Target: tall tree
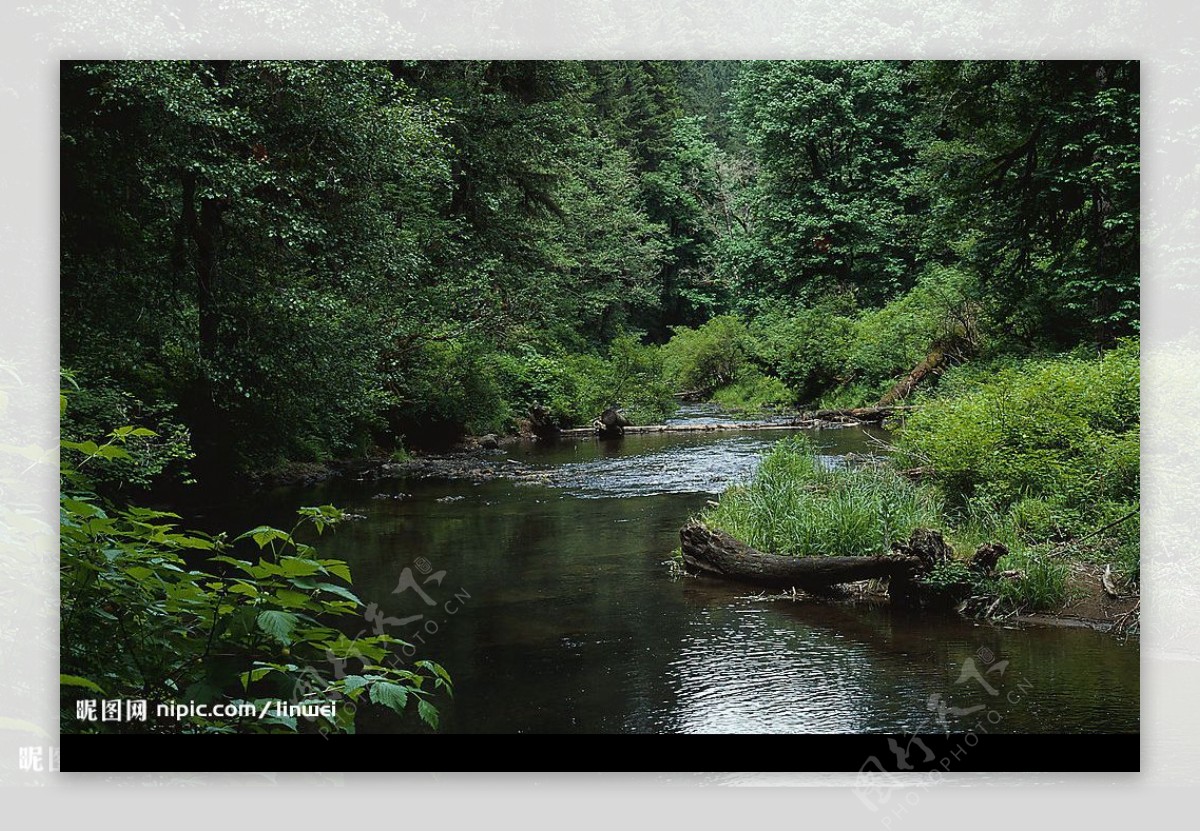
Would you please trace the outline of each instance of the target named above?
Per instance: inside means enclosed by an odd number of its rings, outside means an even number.
[[[380,395],[375,339],[388,315],[411,302],[411,288],[422,273],[427,238],[436,237],[438,192],[447,178],[437,112],[421,104],[379,64],[348,62],[184,62],[83,63],[63,70],[63,361],[117,380],[145,398],[164,396],[179,402],[194,433],[201,463],[229,467],[252,455],[300,451],[306,443],[345,448],[369,420]]]
[[[976,270],[999,313],[1027,339],[1046,338],[1065,345],[1086,337],[1102,345],[1136,330],[1138,321],[1139,73],[1137,61],[997,61],[993,62],[924,62],[916,66],[924,98],[923,129],[932,138],[921,154],[921,187],[932,206],[922,248],[928,258],[962,260]]]
[[[827,292],[852,293],[865,303],[878,304],[915,281],[912,219],[921,212],[905,184],[915,154],[907,128],[917,105],[906,68],[897,62],[871,61],[750,62],[736,86],[736,116],[760,171],[753,191],[753,246],[742,247],[740,267],[750,293],[776,293],[812,300]]]

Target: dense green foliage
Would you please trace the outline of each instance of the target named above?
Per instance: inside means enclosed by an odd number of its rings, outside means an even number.
[[[574,423],[593,418],[598,401],[661,414],[661,397],[633,390],[615,370],[602,379],[574,365],[576,356],[608,362],[614,340],[633,332],[661,331],[679,316],[703,319],[713,301],[705,292],[713,237],[714,147],[681,112],[675,66],[668,63],[215,61],[71,64],[63,67],[63,360],[97,396],[123,395],[171,406],[191,432],[199,476],[266,467],[283,459],[319,459],[431,436],[446,437],[484,425],[511,428],[525,402],[504,398],[505,380],[488,374],[508,356],[521,363],[530,348],[589,380],[588,390],[563,390],[562,417]]]
[[[351,574],[344,560],[322,558],[299,534],[304,527],[318,534],[346,519],[344,513],[330,506],[302,508],[291,531],[261,525],[232,540],[179,528],[177,514],[144,508],[114,506],[95,494],[89,479],[92,471],[138,457],[136,440],[153,437],[147,428],[122,427],[111,432],[101,443],[64,441],[61,496],[62,674],[62,726],[65,731],[290,732],[307,730],[354,732],[356,710],[374,702],[402,713],[410,700],[421,719],[436,728],[439,714],[430,697],[440,689],[450,692],[450,675],[433,661],[404,659],[399,649],[408,645],[384,633],[349,637],[336,626],[338,620],[360,613],[364,605],[349,588]],[[158,717],[156,704],[187,700],[211,707],[251,706],[261,714],[276,700],[295,705],[336,706],[333,714],[306,716],[194,714]],[[98,721],[77,710],[77,700],[146,700],[149,710],[144,720]]]
[[[87,455],[109,447],[105,465],[89,463],[89,499],[72,492],[72,513],[92,504],[127,537],[143,528],[117,506],[171,483],[221,484],[287,462],[310,463],[448,442],[468,433],[518,431],[535,408],[560,427],[583,425],[614,404],[637,423],[663,420],[681,393],[738,408],[857,406],[878,402],[929,355],[938,358],[900,441],[910,460],[930,469],[956,536],[1010,536],[1015,566],[1042,577],[1037,604],[1061,596],[1061,574],[1045,552],[1137,507],[1138,160],[1137,61],[606,61],[472,61],[108,61],[64,63],[61,72],[62,363],[80,383],[62,435]],[[894,529],[928,515],[937,500],[885,472],[827,472],[790,445],[769,461],[763,481],[722,500],[722,519],[791,551],[885,546]],[[1136,577],[1136,522],[1124,522],[1088,556],[1111,557]],[[775,505],[814,511],[813,528],[794,526]],[[121,445],[95,443],[116,424],[152,428],[120,435]]]
[[[811,445],[794,439],[778,443],[749,484],[728,490],[704,519],[757,547],[790,555],[865,554],[883,551],[918,525],[943,529],[964,559],[985,541],[1002,542],[1010,551],[998,568],[1018,574],[1018,580],[994,580],[976,590],[997,595],[1006,609],[1056,609],[1069,598],[1069,559],[1113,566],[1120,580],[1131,586],[1139,580],[1139,347],[1132,339],[1098,357],[1068,356],[976,370],[966,366],[950,371],[938,393],[926,396],[898,433],[897,465],[918,467],[926,474],[919,488],[893,472],[893,468],[827,469]],[[934,587],[972,582],[963,563],[952,563],[927,579]]]
[[[1003,511],[1012,509],[1022,527],[1037,536],[1074,536],[1085,532],[1092,524],[1124,514],[1137,499],[1139,478],[1139,351],[1137,342],[1128,342],[1096,359],[1072,357],[1033,362],[995,372],[985,381],[960,394],[931,398],[909,418],[901,435],[902,460],[929,466],[936,481],[962,504],[977,501]]]
[[[63,357],[98,403],[129,397],[152,419],[170,419],[160,436],[190,439],[200,480],[292,460],[317,460],[515,426],[539,402],[562,424],[584,424],[610,404],[646,419],[662,418],[670,392],[691,392],[735,406],[865,404],[877,398],[933,348],[950,349],[955,359],[1110,344],[1137,328],[1137,67],[1135,62],[555,62],[472,61],[412,62],[176,61],[74,63],[63,66]],[[658,378],[647,376],[659,359],[639,356],[634,384],[612,358],[637,343],[668,343]]]
[[[1136,582],[1140,575],[1138,510],[1140,501],[1139,348],[1137,340],[1124,342],[1097,358],[1070,356],[1026,362],[981,373],[962,367],[948,373],[941,394],[930,397],[910,416],[899,438],[901,464],[920,464],[953,504],[953,522],[961,526],[964,538],[976,543],[987,537],[1003,540],[1013,553],[1005,566],[1025,573],[1029,581],[1003,588],[1006,599],[1016,600],[1032,587],[1036,588],[1026,600],[1031,606],[1049,608],[1065,598],[1066,556],[1114,566],[1125,582]]]

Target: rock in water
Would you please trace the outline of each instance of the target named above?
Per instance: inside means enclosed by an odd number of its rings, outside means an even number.
[[[602,437],[616,437],[623,436],[625,428],[632,424],[622,411],[615,407],[610,407],[593,423]]]
[[[560,428],[546,408],[540,405],[534,405],[529,412],[529,421],[533,433],[540,438],[550,438],[557,437],[560,432]]]

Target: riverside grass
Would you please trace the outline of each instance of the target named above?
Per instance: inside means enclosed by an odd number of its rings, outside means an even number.
[[[961,556],[989,539],[1004,542],[1011,551],[1000,562],[1000,568],[1018,571],[1020,580],[993,580],[984,591],[998,596],[1006,610],[1050,610],[1067,601],[1067,565],[1045,553],[1046,545],[1031,545],[1022,539],[1010,517],[975,511],[963,515],[954,523],[936,487],[912,483],[887,465],[850,466],[829,464],[808,437],[796,436],[779,441],[765,457],[751,481],[727,490],[716,505],[700,517],[709,526],[722,529],[756,549],[796,557],[882,554],[889,551],[893,542],[908,539],[914,529],[921,527],[943,529]]]
[[[796,436],[779,442],[764,458],[752,481],[726,490],[716,506],[700,518],[710,526],[720,528],[758,550],[797,556],[882,554],[889,551],[893,541],[907,539],[915,527],[936,527],[943,522],[942,501],[933,489],[913,484],[885,466],[830,466],[807,437]]]

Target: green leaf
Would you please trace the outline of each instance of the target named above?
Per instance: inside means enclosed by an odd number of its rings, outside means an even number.
[[[136,581],[141,582],[154,573],[153,570],[147,567],[137,566],[130,566],[125,568],[125,573]]]
[[[415,664],[416,667],[427,669],[434,673],[437,677],[443,680],[448,684],[452,684],[452,679],[446,670],[439,663],[429,660],[418,660]]]
[[[275,591],[275,595],[282,605],[291,608],[302,608],[311,600],[307,594],[293,590],[281,588]]]
[[[169,518],[180,519],[180,515],[176,513],[157,510],[133,506],[125,509],[125,513],[132,517],[144,519]]]
[[[113,445],[105,445],[97,448],[94,455],[108,459],[113,459],[122,458],[126,459],[130,458],[130,454],[123,448]]]
[[[79,687],[94,691],[106,696],[106,692],[96,683],[88,679],[82,677],[66,674],[60,674],[60,685]]]
[[[244,689],[252,682],[255,682],[260,680],[275,669],[271,667],[262,667],[250,671],[241,673],[240,676]]]
[[[257,626],[264,632],[271,636],[284,645],[290,645],[291,637],[299,618],[293,613],[274,610],[268,610],[259,614],[256,619]]]
[[[339,596],[353,602],[357,605],[362,605],[361,600],[352,592],[348,589],[339,585],[328,583],[319,583],[317,586],[321,589],[332,594]]]
[[[439,720],[438,710],[434,706],[424,699],[418,700],[418,711],[420,718],[432,728],[436,730],[438,728]]]
[[[225,555],[219,555],[208,558],[210,561],[223,563],[231,565],[245,572],[250,575],[255,576],[255,567],[248,562]]]
[[[256,527],[238,536],[235,540],[239,541],[248,538],[252,538],[260,549],[265,547],[274,540],[290,541],[290,536],[285,532],[279,529],[265,525]]]
[[[279,559],[279,565],[282,575],[289,577],[306,576],[316,574],[322,571],[319,562],[309,559],[286,556]]]
[[[343,689],[347,692],[352,692],[361,688],[369,684],[369,680],[360,675],[348,675],[343,681]]]
[[[104,516],[103,512],[97,507],[87,502],[69,498],[62,498],[61,503],[62,507],[75,514],[86,517]]]
[[[345,562],[338,560],[322,560],[318,562],[324,567],[327,572],[340,578],[348,583],[352,583],[351,573],[348,566]]]
[[[403,686],[394,683],[381,681],[373,684],[370,690],[370,697],[371,701],[388,707],[397,713],[402,713],[406,704],[408,696],[408,689]]]

